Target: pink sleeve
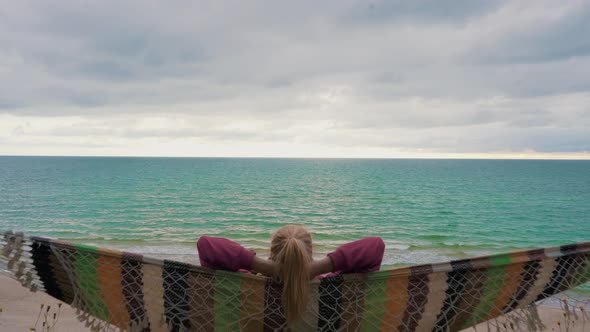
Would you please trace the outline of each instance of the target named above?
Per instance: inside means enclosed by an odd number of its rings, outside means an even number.
[[[332,261],[334,269],[334,272],[345,273],[356,273],[371,272],[379,270],[382,260],[385,246],[383,240],[378,237],[369,237],[352,242],[342,245],[335,251],[328,254]]]
[[[239,244],[228,239],[217,237],[201,236],[197,242],[197,248],[201,266],[202,266],[214,269],[220,269],[233,271],[237,271],[241,269],[246,270],[250,270],[252,261],[256,253],[248,250]]]

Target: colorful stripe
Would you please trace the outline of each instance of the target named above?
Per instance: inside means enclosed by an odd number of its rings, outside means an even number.
[[[486,272],[486,281],[481,294],[480,301],[474,309],[471,318],[467,321],[463,327],[465,328],[485,320],[493,306],[493,305],[501,290],[506,272],[505,265],[511,263],[511,258],[507,255],[490,257],[490,264],[492,267],[488,268]]]
[[[559,287],[563,282],[566,278],[569,269],[573,263],[573,256],[559,256],[556,260],[557,264],[553,272],[552,277],[541,293],[537,298],[537,301],[545,298],[557,293]],[[567,250],[567,247],[566,250],[561,249],[562,253]]]
[[[457,313],[457,306],[459,303],[467,281],[467,270],[472,269],[470,260],[460,260],[456,261],[451,261],[450,263],[453,270],[448,273],[447,280],[448,286],[442,308],[437,318],[436,326],[433,331],[447,331],[450,325],[454,322],[455,316]]]
[[[533,290],[543,268],[543,260],[548,259],[544,249],[535,249],[527,251],[528,262],[526,263],[525,270],[521,283],[513,300],[502,312],[507,312],[521,307],[529,303],[524,303],[529,295]]]
[[[215,317],[214,294],[215,292],[213,271],[205,271],[195,270],[190,274],[189,281],[190,286],[188,290],[190,299],[189,304],[191,311],[190,321],[192,326],[206,332],[214,331],[215,325]]]
[[[279,283],[268,279],[265,285],[264,324],[264,331],[277,331],[284,330],[285,328],[286,321],[284,313],[284,308],[281,301],[282,295],[282,285]]]
[[[402,320],[402,324],[398,328],[399,331],[406,329],[410,331],[414,331],[418,325],[418,323],[421,319],[428,299],[429,290],[428,285],[429,280],[427,276],[433,272],[432,267],[428,265],[423,266],[411,267],[411,275],[408,281],[408,304]]]
[[[407,305],[408,293],[407,295],[408,275],[404,273],[401,273],[394,278],[388,278],[387,283],[385,308],[385,312],[380,330],[383,331],[390,331],[396,329],[401,323]]]
[[[145,311],[149,319],[149,326],[151,331],[158,332],[165,332],[169,331],[165,316],[164,291],[163,270],[161,266],[149,264],[142,264],[143,285],[142,285],[144,304],[145,302]]]
[[[54,253],[49,256],[50,264],[52,268],[54,278],[59,287],[63,297],[59,299],[66,303],[71,304],[73,301],[75,296],[73,287],[71,279],[66,270],[60,261],[55,253]],[[73,254],[69,254],[70,258],[74,256]],[[66,248],[61,250],[67,250]]]
[[[448,287],[448,274],[445,272],[441,272],[433,271],[428,277],[428,287],[429,291],[426,304],[425,305],[421,320],[419,320],[415,331],[430,331],[435,327],[437,320],[437,316],[443,307],[446,296],[446,292]]]
[[[578,255],[578,264],[579,268],[572,274],[570,282],[570,287],[575,287],[582,284],[586,282],[590,279],[589,272],[590,274],[590,254],[588,255]]]
[[[259,279],[255,279],[249,276],[241,279],[240,292],[240,331],[249,331],[256,332],[263,331],[265,299],[265,283]]]
[[[54,276],[54,270],[51,258],[53,255],[50,246],[44,243],[34,241],[31,247],[31,254],[33,261],[33,263],[47,294],[60,300],[65,301],[65,298],[60,286]]]
[[[566,284],[568,276],[568,274],[571,269],[575,269],[575,255],[567,255],[568,253],[575,252],[575,245],[569,245],[567,246],[563,246],[559,248],[559,254],[556,260],[556,265],[553,271],[551,279],[545,286],[543,290],[535,300],[538,301],[548,297],[555,294],[559,292],[563,284]]]
[[[286,325],[281,298],[282,285],[269,279],[223,271],[215,271],[180,263],[146,258],[142,256],[41,238],[23,238],[16,235],[7,237],[2,252],[12,251],[8,268],[26,285],[31,287],[40,282],[48,294],[86,311],[81,317],[95,329],[103,325],[87,315],[92,315],[122,329],[153,331],[223,330],[266,331],[284,330]],[[437,331],[458,330],[511,311],[585,282],[590,278],[590,243],[553,247],[430,265],[423,265],[367,274],[343,275],[310,282],[308,309],[290,330],[297,331],[319,330],[324,331],[348,330],[373,331]],[[32,261],[28,261],[28,254],[19,255],[19,248],[30,251]]]
[[[241,274],[229,274],[224,271],[219,271],[214,278],[214,293],[215,331],[235,331],[239,330],[240,310],[236,310],[235,305],[237,301],[236,296],[241,293],[240,287],[241,285]]]
[[[539,262],[541,266],[538,273],[534,283],[529,292],[521,301],[517,307],[517,308],[521,308],[529,304],[534,302],[536,298],[551,279],[554,269],[557,264],[556,260],[548,257]]]
[[[469,321],[476,306],[480,301],[487,276],[485,270],[481,269],[474,269],[468,271],[466,275],[466,280],[465,288],[461,297],[461,301],[457,304],[456,315],[453,322],[450,326],[450,330],[453,331],[459,330]]]
[[[365,306],[363,320],[360,328],[361,332],[368,332],[378,330],[382,323],[385,312],[385,304],[387,300],[387,296],[386,292],[387,288],[387,280],[378,274],[368,274],[366,283],[364,305]]]
[[[555,293],[559,293],[573,287],[577,286],[577,276],[582,275],[585,270],[585,266],[586,260],[584,256],[580,254],[576,245],[571,245],[567,246],[563,246],[561,249],[563,254],[569,256],[568,265],[566,265],[567,272],[566,272],[564,277],[560,284],[556,286]]]
[[[524,271],[522,275],[521,281],[517,288],[515,293],[510,302],[502,311],[503,314],[511,311],[518,307],[519,302],[524,299],[527,294],[533,285],[536,279],[536,277],[540,269],[541,265],[538,261],[532,261],[524,264]]]
[[[189,289],[189,268],[188,264],[165,260],[163,270],[164,305],[164,310],[167,322],[171,331],[175,332],[189,330],[191,326],[189,318],[189,313],[190,309],[187,289]]]
[[[130,320],[125,303],[125,299],[122,288],[121,265],[121,259],[104,255],[102,255],[97,258],[97,279],[102,298],[108,311],[109,323],[123,329],[127,328],[130,322]]]
[[[43,263],[45,264],[49,262],[51,274],[54,282],[57,286],[62,297],[58,299],[70,304],[74,301],[74,291],[71,278],[60,260],[57,256],[60,252],[64,252],[70,257],[70,261],[73,260],[73,251],[70,246],[63,248],[57,246],[51,241],[47,239],[38,237],[35,237],[31,239],[31,246],[37,246],[37,248],[45,247],[47,251],[46,256],[42,255],[38,258],[44,257],[45,261]],[[36,268],[35,274],[41,279],[38,273],[39,272]],[[33,259],[35,261],[34,256]]]
[[[517,264],[510,264],[505,267],[504,278],[498,295],[493,303],[490,311],[488,314],[487,319],[491,319],[501,314],[504,308],[509,304],[510,300],[516,292],[519,283],[522,278],[522,274],[524,270],[524,263],[519,263]]]
[[[319,304],[318,313],[319,317],[318,322],[318,331],[337,331],[340,326],[340,317],[342,297],[341,287],[344,279],[340,274],[336,276],[321,279],[318,291],[319,295]]]
[[[143,275],[142,271],[141,256],[127,253],[124,253],[121,265],[121,285],[124,298],[124,302],[130,321],[130,326],[140,326],[145,322],[147,326],[147,318],[145,310],[144,295],[142,288]]]
[[[341,301],[342,310],[340,316],[340,329],[344,331],[358,331],[362,322],[364,314],[364,304],[366,280],[367,274],[358,274],[356,275],[343,275],[342,292],[342,303]]]
[[[589,279],[590,281],[590,254],[586,254],[585,257],[586,261],[585,262],[585,267],[586,267],[584,271],[580,276],[580,277],[576,282],[576,284],[581,284],[587,282]]]
[[[101,295],[99,281],[98,283],[97,262],[98,255],[96,252],[97,248],[92,246],[82,245],[76,245],[75,260],[75,268],[78,278],[82,298],[86,305],[90,314],[102,320],[107,320],[109,316],[107,307],[106,306]]]

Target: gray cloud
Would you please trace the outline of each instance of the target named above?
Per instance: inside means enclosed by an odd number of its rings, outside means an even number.
[[[345,17],[354,21],[366,24],[370,24],[397,21],[433,23],[446,23],[459,24],[471,19],[487,14],[501,6],[506,1],[479,1],[459,0],[447,1],[443,2],[434,0],[427,0],[407,1],[396,0],[392,1],[375,1],[361,2],[354,5],[350,10]]]
[[[504,64],[509,63],[534,63],[556,61],[573,58],[584,57],[590,55],[590,41],[586,36],[590,35],[590,4],[586,2],[556,18],[540,18],[530,24],[518,27],[497,39],[492,38],[488,40],[484,39],[479,47],[470,56],[481,61]],[[526,15],[524,7],[521,12]]]
[[[8,116],[4,137],[26,120],[39,125],[23,129],[23,134],[46,139],[53,137],[118,137],[122,139],[203,139],[211,141],[296,142],[334,146],[359,146],[458,152],[518,151],[528,149],[547,152],[587,151],[590,134],[590,49],[590,4],[579,2],[461,1],[441,3],[437,1],[345,1],[279,3],[275,2],[171,2],[164,4],[143,2],[108,2],[82,3],[71,1],[44,3],[23,1],[0,7],[0,116]],[[165,128],[119,119],[123,115],[130,117],[180,119]],[[61,126],[43,119],[79,117],[76,128]]]

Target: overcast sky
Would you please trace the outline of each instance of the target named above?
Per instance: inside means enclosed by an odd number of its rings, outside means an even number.
[[[590,1],[284,1],[6,1],[0,8],[0,155],[265,156],[306,157],[517,157],[590,159]]]

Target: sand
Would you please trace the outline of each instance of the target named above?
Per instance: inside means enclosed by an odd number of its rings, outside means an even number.
[[[590,331],[590,322],[588,322],[584,325],[581,321],[576,321],[571,325],[569,329],[565,329],[564,311],[558,308],[541,305],[538,308],[539,316],[546,328],[541,331],[566,331],[573,332]],[[474,327],[461,331],[464,332],[484,332],[488,331],[486,323],[482,323]],[[526,327],[522,326],[520,330],[527,331]],[[504,322],[500,317],[498,322]],[[561,325],[557,325],[559,321]],[[493,328],[491,331],[495,331]]]
[[[3,310],[0,314],[0,331],[5,332],[20,332],[29,331],[31,327],[35,328],[35,322],[40,311],[41,304],[44,305],[43,313],[45,313],[48,305],[50,306],[48,320],[52,321],[54,312],[58,309],[58,305],[59,301],[42,292],[32,292],[20,285],[20,283],[5,276],[0,275],[0,306]],[[69,305],[63,304],[60,309],[60,313],[54,331],[91,331],[86,327],[77,318],[75,312]],[[37,331],[42,331],[42,324],[44,320],[44,315],[41,315],[37,324]]]
[[[5,332],[17,332],[29,331],[31,327],[35,327],[35,322],[40,311],[40,305],[44,305],[42,312],[45,313],[48,305],[50,306],[48,317],[50,323],[53,319],[53,314],[58,307],[58,301],[44,293],[40,292],[33,293],[21,286],[18,282],[0,274],[0,308],[2,308],[0,315],[0,331]],[[54,327],[53,331],[91,331],[76,318],[75,311],[65,303],[59,308],[60,312],[59,317]],[[541,318],[546,326],[545,331],[560,331],[557,321],[563,322],[563,313],[560,309],[544,306],[540,306],[539,312]],[[580,323],[568,331],[576,332],[590,330],[590,324],[584,329]],[[36,331],[42,331],[42,324],[44,320],[44,315],[41,315],[37,323],[37,327]],[[477,326],[477,331],[488,331],[485,323]],[[474,331],[473,328],[464,331]],[[562,326],[562,332],[566,329]]]

